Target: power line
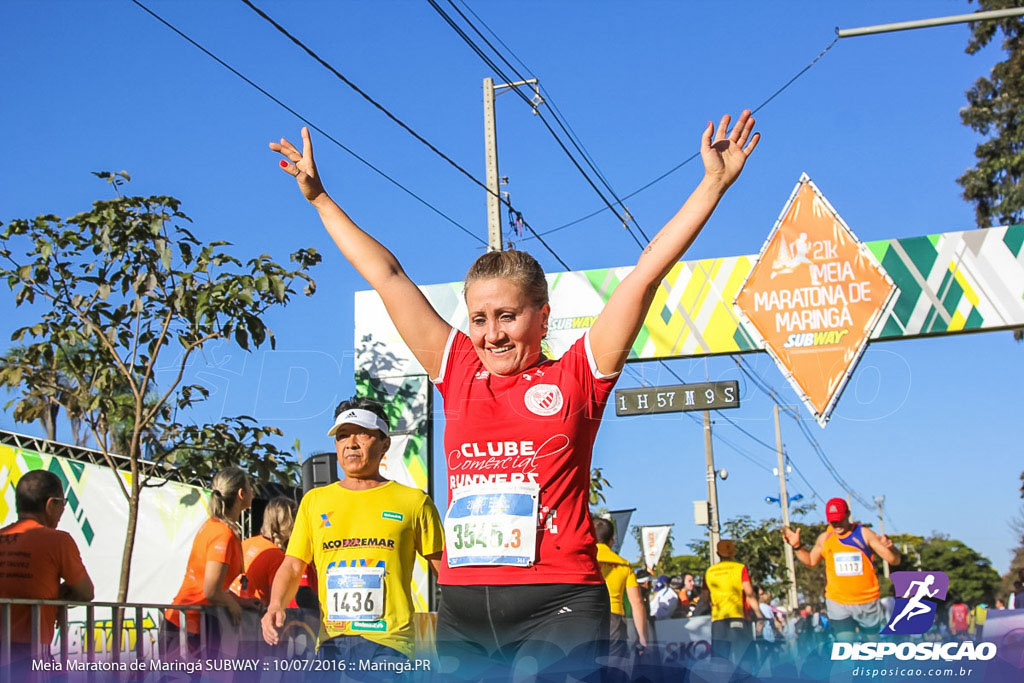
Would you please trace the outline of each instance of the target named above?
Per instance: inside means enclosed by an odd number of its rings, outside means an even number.
[[[813,497],[824,503],[825,499],[819,495],[815,488],[810,483],[797,466],[789,457],[787,453],[784,461],[789,464],[797,474],[805,483],[812,493]]]
[[[642,228],[635,217],[631,214],[621,198],[616,195],[609,182],[597,166],[593,157],[586,148],[580,137],[575,131],[544,84],[539,84],[539,88],[543,94],[544,100],[550,106],[555,119],[563,130],[568,129],[567,134],[574,145],[580,152],[598,177],[637,227],[643,237],[648,239]],[[465,0],[461,0],[462,5],[529,74],[534,71],[520,59],[515,53],[501,38],[470,6]],[[500,56],[500,52],[494,51]],[[525,239],[533,239],[529,237]]]
[[[482,239],[433,205],[377,167],[350,148],[335,138],[316,124],[240,72],[159,15],[143,4],[138,0],[131,0],[134,4],[225,68],[272,101],[322,135],[351,156],[381,176],[477,241],[486,244]],[[441,151],[378,103],[300,41],[289,33],[282,27],[248,0],[241,0],[248,6],[273,25],[344,82],[373,104],[390,118],[454,167],[488,192],[494,194],[483,184]],[[499,196],[499,200],[506,204],[510,211],[514,211],[523,223],[560,264],[567,270],[571,270],[570,266],[543,240],[542,236],[555,230],[550,230],[540,234],[515,210],[510,201]],[[628,229],[624,219],[620,217],[608,201],[604,197],[579,165],[551,127],[545,120],[545,124],[550,132],[579,170],[607,204],[607,208],[612,210]],[[839,480],[837,472],[820,448],[810,435],[806,434],[806,430],[801,423],[802,430],[811,441],[823,462],[832,474]],[[491,61],[477,49],[463,32],[453,25],[453,26],[473,48],[477,50],[479,55],[495,69],[496,73],[500,73],[500,69],[496,68]],[[727,421],[749,437],[763,445],[767,444],[740,427],[730,419],[725,417]],[[723,439],[722,441],[755,464],[763,468],[765,466]],[[869,507],[860,496],[846,485],[844,481],[840,481],[842,486],[865,507]],[[803,73],[803,71],[784,86],[758,107],[763,106]],[[683,381],[662,359],[661,364],[674,376],[681,382]],[[595,172],[607,184],[600,172],[592,163],[591,165]],[[428,0],[443,16],[447,17],[440,8],[435,5],[432,0]],[[574,142],[581,154],[588,158],[590,156]],[[813,61],[821,58],[831,45]],[[813,66],[814,61],[803,70],[805,71]],[[565,131],[572,141],[573,135]],[[641,190],[626,196],[627,199]],[[622,205],[622,200],[616,197],[617,201]],[[637,229],[644,233],[638,224]],[[638,240],[638,245],[643,246]],[[519,93],[521,97],[526,97]]]
[[[741,427],[735,422],[722,412],[721,417],[734,427],[762,446],[774,453],[777,453],[777,447],[762,440]]]
[[[458,170],[475,183],[491,194],[495,193],[397,117],[341,73],[272,18],[253,4],[250,0],[240,0],[249,7],[338,78],[372,104],[405,130]],[[428,0],[432,6],[458,34],[496,74],[508,81],[512,81],[455,22],[434,0]],[[628,230],[625,219],[618,215],[611,203],[607,200],[544,117],[539,115],[549,132],[587,181]],[[496,55],[522,80],[527,80],[493,45],[453,2],[449,0],[450,5]],[[589,161],[589,156],[575,141],[572,135],[561,122],[559,118],[554,117],[566,135],[613,195],[621,206],[623,201],[618,198],[596,166]],[[754,110],[758,110],[773,99],[822,57],[833,45],[829,45],[817,58]],[[566,270],[571,270],[567,263],[548,245],[543,241],[541,234],[537,233],[527,221],[523,220],[524,224]],[[725,420],[759,444],[774,451],[773,447],[745,430],[728,417],[723,415]],[[819,447],[815,451],[841,484],[847,487]],[[662,360],[663,366],[680,381],[683,380]],[[510,201],[499,196],[499,201],[503,201],[510,210],[515,211]],[[512,89],[529,104],[533,104],[519,90]],[[864,500],[851,489],[847,490],[859,500]],[[638,231],[647,239],[641,227],[637,224]],[[630,231],[631,236],[637,241],[638,246],[644,247]],[[699,156],[695,154],[691,158]]]
[[[583,155],[590,161],[595,172],[607,186],[607,181],[604,176],[596,166],[594,160],[564,114],[560,110],[553,97],[547,90],[543,83],[538,85],[543,94],[545,102],[550,104],[556,119],[560,118],[569,130],[569,135],[578,145]],[[501,38],[471,7],[466,0],[460,0],[460,3],[495,39],[527,72],[532,74],[533,70],[521,59],[515,53]]]
[[[735,452],[743,457],[764,471],[770,473],[771,469],[756,459],[756,458],[729,441],[719,433],[712,432],[713,437],[731,448]],[[697,418],[693,418],[695,422],[697,422]]]
[[[754,386],[767,395],[772,402],[785,410],[790,414],[797,423],[801,433],[811,446],[815,453],[826,469],[844,491],[866,508],[870,509],[872,507],[840,474],[820,445],[797,415],[793,413],[778,401],[777,392],[758,375],[748,367],[741,357],[732,354],[733,360],[744,375],[750,379]]]
[[[498,195],[487,188],[485,184],[418,133],[363,90],[286,29],[280,24],[249,0],[240,0],[246,5],[330,72],[394,122],[469,179],[485,190],[497,197]]]
[[[616,215],[627,229],[626,220],[631,219],[637,227],[644,239],[649,241],[649,239],[640,226],[636,219],[629,214],[628,210],[622,202],[617,196],[614,190],[610,185],[605,177],[596,166],[588,153],[583,149],[576,136],[567,129],[567,125],[562,121],[560,116],[556,114],[556,108],[552,100],[552,113],[554,119],[576,149],[583,157],[589,167],[597,176],[605,187],[616,201],[626,212],[627,218],[623,218]],[[521,80],[526,80],[524,76],[504,56],[501,52],[494,47],[474,24],[459,9],[455,4],[453,0],[448,0],[449,4],[486,44],[517,76]],[[473,15],[490,33],[495,34],[476,14],[471,11]],[[557,136],[552,129],[548,127],[549,132],[558,140]],[[532,71],[520,60],[516,58],[524,67],[528,71]],[[541,119],[543,120],[543,115],[537,112]],[[499,40],[503,46],[507,47],[504,43]],[[569,150],[565,150],[567,154]],[[644,245],[640,245],[642,249]]]
[[[486,244],[486,242],[449,216],[335,138],[320,127],[230,65],[146,6],[138,0],[130,0],[137,6],[252,87],[272,101],[333,143],[358,161],[372,170],[437,214],[479,242]]]
[[[512,81],[502,71],[465,32],[458,27],[452,18],[447,15],[434,0],[428,0],[432,6],[493,71],[505,80]],[[819,458],[839,484],[852,496],[864,505],[863,498],[846,483],[823,451],[806,429],[800,422],[801,430],[812,445]],[[763,108],[813,66],[834,46],[838,39],[837,37],[805,67],[752,110],[752,114]],[[449,4],[495,54],[522,80],[527,80],[481,32],[455,4],[452,0],[448,0]],[[606,204],[607,209],[611,209],[618,219],[623,220],[604,196],[596,187],[541,114],[541,119],[558,143]],[[556,121],[579,152],[613,195],[618,203],[624,207],[623,201],[616,195],[595,165],[591,161],[588,154],[575,142],[573,134],[569,132],[556,115]],[[627,198],[649,187],[674,172],[700,154],[695,153],[672,169],[630,194]],[[774,452],[776,448],[747,431],[723,414],[724,419],[756,442]],[[754,379],[742,364],[737,362],[743,372],[763,391],[768,390],[774,402],[774,389]],[[467,6],[467,8],[479,22],[487,28],[510,53],[512,52],[484,22]],[[679,382],[684,381],[662,360],[662,364]],[[545,235],[568,226],[567,225],[545,232]],[[512,53],[514,58],[529,71],[525,64]],[[516,91],[519,96],[530,103],[523,94]],[[638,223],[637,228],[644,234]],[[590,216],[606,209],[601,209]],[[805,477],[804,482],[810,486]]]
[[[240,0],[334,75],[364,98],[410,134],[480,187],[506,205],[509,211],[516,215],[529,230],[563,267],[569,270],[568,266],[526,220],[522,218],[522,214],[513,207],[510,200],[493,191],[466,170],[393,114],[385,107],[374,99],[320,56],[272,18],[253,4],[250,0]],[[483,240],[467,230],[477,241],[486,244]]]
[[[491,68],[504,80],[511,80],[472,40],[433,0],[427,0],[434,8],[478,55]],[[580,166],[539,110],[534,111],[545,125],[552,136],[562,149],[593,188],[621,222],[625,225],[627,220],[620,216],[590,179],[586,173]],[[449,4],[495,55],[505,63],[520,80],[528,80],[516,68],[483,34],[454,3],[453,0],[448,0]],[[556,121],[570,140],[608,189],[614,196],[614,192],[604,180],[603,175],[590,162],[586,155],[579,147],[559,119],[555,117]],[[517,94],[529,104],[533,103],[517,90]]]
[[[868,502],[855,490],[846,481],[840,474],[818,443],[810,433],[802,420],[797,420],[797,423],[819,458],[826,468],[846,492],[866,509],[871,509],[875,506]]]
[[[752,110],[752,115],[758,112],[797,80],[820,60],[838,42],[838,35],[809,63],[795,75]],[[675,166],[631,192],[621,197],[623,201],[629,199],[659,182],[675,172],[699,156],[699,152],[693,154]],[[562,225],[545,231],[542,235],[547,235],[567,228],[584,221],[605,211],[607,207],[596,210]]]
[[[747,452],[723,437],[716,431],[712,431],[712,437],[717,440],[726,445],[735,452],[766,472],[771,472],[770,468],[765,465]],[[641,386],[647,386],[647,384],[641,375],[633,368],[629,365],[625,365],[624,370],[628,372],[639,382]],[[695,423],[701,424],[701,420],[697,419],[692,413],[686,411],[685,416]]]
[[[641,249],[645,246],[629,229],[628,220],[620,215],[580,164],[544,116],[525,95],[513,87],[515,93],[534,109],[539,118],[562,150],[592,188],[625,228]],[[492,70],[501,78],[511,83],[511,79],[457,23],[435,0],[427,1],[445,21],[481,59]],[[448,0],[450,5],[491,50],[522,80],[527,80],[493,45],[451,0]],[[575,147],[575,142],[556,117],[557,121]],[[621,202],[607,183],[606,188],[621,205]],[[640,226],[633,220],[642,236],[648,239]],[[577,148],[582,156],[583,151]],[[596,173],[603,178],[595,168]]]

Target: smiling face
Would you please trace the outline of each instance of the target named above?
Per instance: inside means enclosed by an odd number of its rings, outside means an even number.
[[[546,304],[539,308],[530,300],[519,285],[505,278],[491,278],[473,281],[466,292],[466,299],[469,318],[469,335],[484,366],[491,374],[507,376],[526,370],[536,363],[541,355],[541,342],[546,332],[550,306]]]
[[[372,480],[379,479],[380,463],[391,443],[390,437],[383,437],[381,431],[351,424],[342,424],[335,434],[336,453],[339,464],[347,479],[363,479]]]

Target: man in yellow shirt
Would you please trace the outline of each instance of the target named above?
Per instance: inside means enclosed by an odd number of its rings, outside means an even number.
[[[321,618],[318,657],[342,662],[401,663],[415,655],[411,582],[416,553],[426,557],[436,572],[443,549],[443,528],[436,508],[426,493],[383,478],[378,467],[390,444],[388,421],[381,405],[360,397],[340,404],[328,436],[334,436],[338,461],[346,477],[335,484],[313,489],[302,498],[284,560],[274,579],[268,609],[262,621],[264,639],[271,645],[277,644],[285,618],[285,607],[294,597],[307,564],[312,561],[317,570]]]
[[[729,659],[738,664],[749,651],[753,636],[750,619],[761,619],[759,604],[753,590],[749,574],[745,565],[735,561],[735,544],[730,540],[721,540],[716,547],[721,561],[708,568],[705,574],[705,583],[710,593],[712,620],[712,653],[716,656]]]
[[[609,648],[609,657],[624,658],[628,656],[627,632],[625,619],[624,596],[629,599],[634,623],[637,631],[638,645],[642,650],[647,648],[647,632],[646,611],[636,577],[629,562],[610,549],[615,537],[613,524],[605,518],[594,518],[595,535],[597,540],[597,558],[609,592],[611,612]]]

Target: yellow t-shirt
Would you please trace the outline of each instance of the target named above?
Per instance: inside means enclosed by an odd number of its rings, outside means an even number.
[[[712,621],[717,621],[723,619],[744,618],[746,605],[743,587],[744,581],[749,582],[749,575],[746,566],[734,561],[724,560],[707,568],[705,575],[705,581],[710,593],[712,612]]]
[[[366,490],[348,490],[338,483],[311,490],[302,498],[286,553],[316,567],[321,614],[320,643],[337,635],[359,636],[399,651],[411,658],[415,655],[411,582],[416,553],[426,556],[441,552],[444,548],[442,523],[434,504],[424,492],[394,482]],[[368,621],[332,621],[330,615],[338,610],[359,610],[369,606],[381,613],[379,619]],[[367,578],[369,586],[382,569],[383,573],[383,599],[379,601],[380,591],[370,594],[357,588],[357,583]],[[332,579],[338,587],[339,572],[350,572],[347,585],[355,590],[327,589]]]
[[[628,587],[638,586],[635,575],[628,561],[615,553],[605,544],[597,543],[597,560],[609,592],[611,609],[612,614],[625,615],[624,602],[624,594]]]

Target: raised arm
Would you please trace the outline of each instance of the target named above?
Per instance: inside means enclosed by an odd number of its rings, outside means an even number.
[[[302,153],[284,138],[269,144],[270,149],[282,155],[281,168],[295,178],[303,195],[316,209],[326,229],[344,256],[380,296],[398,332],[430,377],[437,377],[441,368],[444,348],[451,329],[447,322],[439,316],[426,298],[406,274],[396,258],[389,250],[358,226],[351,219],[325,191],[314,161],[312,145],[307,127],[302,127]]]
[[[603,374],[613,374],[621,370],[661,282],[695,239],[711,215],[726,190],[739,176],[747,159],[759,142],[760,134],[752,132],[755,121],[745,109],[730,133],[726,134],[731,118],[728,114],[723,116],[716,133],[714,125],[709,121],[702,136],[700,150],[705,170],[704,177],[676,215],[655,235],[641,255],[635,268],[615,289],[589,332],[590,345],[599,371]]]
[[[801,545],[799,529],[793,530],[788,527],[784,527],[782,531],[784,541],[793,547],[796,559],[807,566],[814,567],[820,562],[826,534],[823,533],[819,535],[813,548],[809,551],[805,550]]]

